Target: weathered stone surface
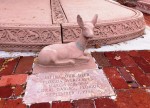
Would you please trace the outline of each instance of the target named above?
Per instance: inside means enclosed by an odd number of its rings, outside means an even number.
[[[82,18],[88,21],[91,21],[92,17],[96,14],[99,14],[99,23],[102,20],[106,20],[106,21],[114,19],[118,19],[119,16],[121,18],[119,19],[126,17],[130,17],[136,13],[132,10],[128,9],[124,7],[118,6],[120,5],[113,4],[110,2],[102,0],[101,1],[97,0],[94,0],[91,2],[91,0],[81,0],[83,1],[78,0],[74,0],[70,1],[66,0],[60,0],[62,6],[67,17],[69,22],[76,22],[76,18],[77,14],[79,14],[84,17]],[[113,9],[115,10],[115,13],[114,12]],[[109,15],[109,17],[107,16],[105,15]],[[114,13],[114,14],[109,14],[112,13]],[[93,2],[92,6],[91,4]],[[111,6],[111,10],[110,8]],[[88,11],[88,15],[87,13]],[[120,12],[121,11],[123,12]]]
[[[104,96],[108,96],[115,95],[115,94],[108,81],[102,70],[95,69],[95,70],[90,69],[90,70],[75,71],[67,72],[57,72],[41,73],[34,75],[29,76],[27,83],[26,91],[23,101],[28,104],[33,103],[37,103],[53,101],[67,101],[71,99],[73,100],[87,98],[91,98]]]
[[[41,0],[32,1],[28,0],[21,0],[23,1],[17,0],[6,0],[2,2],[1,3],[0,7],[2,12],[0,12],[0,17],[1,15],[0,22],[1,23],[5,23],[7,22],[8,24],[13,23],[13,24],[17,23],[26,24],[52,24],[51,15],[50,11],[51,11],[49,7],[50,1],[51,0],[43,0],[41,3]],[[44,15],[44,19],[43,17]]]

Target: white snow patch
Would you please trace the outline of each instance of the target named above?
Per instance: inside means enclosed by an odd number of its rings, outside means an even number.
[[[37,53],[35,52],[12,52],[0,51],[0,58],[10,58],[14,57],[12,58],[23,56],[37,56]]]
[[[105,0],[107,1],[114,2],[112,3],[121,4],[115,0]]]
[[[117,96],[111,96],[110,99],[115,100]]]
[[[150,93],[150,89],[146,89],[146,92]]]

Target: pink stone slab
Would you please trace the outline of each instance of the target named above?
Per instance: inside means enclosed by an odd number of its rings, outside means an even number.
[[[33,74],[37,73],[50,72],[55,72],[66,71],[70,72],[68,71],[76,70],[91,69],[93,69],[98,68],[98,67],[93,58],[90,56],[90,58],[89,62],[80,62],[82,63],[77,62],[75,65],[71,65],[59,66],[41,66],[37,64],[34,63],[33,66]]]
[[[50,0],[41,0],[43,1],[39,0],[1,0],[0,5],[0,23],[6,23],[11,24],[9,23],[13,24],[11,23],[17,24],[15,23],[24,24],[47,24],[51,25],[52,23],[51,16],[51,12],[50,12],[51,10],[49,4],[50,4]]]
[[[115,20],[118,19],[116,20],[122,19],[129,18],[135,15],[136,13],[133,11],[129,9],[116,4],[114,4],[111,2],[109,2],[105,0],[91,0],[93,1],[89,0],[60,0],[62,6],[67,17],[68,21],[68,22],[72,22],[76,23],[76,17],[79,13],[82,16],[83,20],[87,21],[91,21],[91,20],[95,14],[98,14],[99,16],[98,22],[100,23],[103,20],[108,20],[106,21]]]
[[[29,76],[27,80],[27,85],[25,93],[25,95],[23,98],[24,103],[28,104],[37,103],[47,102],[58,101],[67,101],[81,99],[89,98],[93,98],[105,96],[110,96],[115,95],[115,94],[112,88],[102,70],[94,69],[93,69],[86,70],[74,71],[67,72],[69,71],[63,72],[57,72],[41,73]]]

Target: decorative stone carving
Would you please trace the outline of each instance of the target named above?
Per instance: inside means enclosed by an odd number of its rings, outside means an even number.
[[[100,39],[96,38],[92,40],[89,40],[87,48],[88,47],[95,47],[95,45],[101,46],[105,45],[112,44],[125,41],[133,39],[143,35],[144,34],[144,30],[140,30],[140,31],[133,33],[125,35],[117,36],[118,37],[104,38],[98,38]]]
[[[24,51],[28,51],[30,50],[35,51],[40,50],[38,45],[41,45],[40,49],[42,46],[56,43],[61,43],[61,31],[60,26],[53,25],[52,27],[48,26],[37,25],[37,27],[33,28],[34,26],[34,24],[32,28],[31,29],[30,25],[21,25],[21,27],[15,27],[19,25],[18,24],[14,25],[10,24],[11,25],[5,24],[4,27],[0,27],[0,41],[1,45],[0,46],[4,46],[0,49],[4,49],[4,47],[6,47],[5,51],[7,48],[12,50],[13,49],[18,49],[22,50],[24,49],[19,49],[25,47],[26,50]],[[14,46],[14,47],[8,48],[8,45],[9,46]],[[34,50],[30,49],[33,48],[32,45],[34,46]],[[38,49],[35,48],[36,44]],[[6,27],[8,26],[14,26],[12,27]],[[16,47],[20,47],[18,48],[14,48]],[[29,48],[28,50],[26,49]],[[9,45],[10,44],[12,45]]]
[[[56,30],[42,29],[15,29],[9,28],[11,29],[7,28],[7,29],[2,28],[4,29],[0,29],[0,43],[5,43],[3,42],[8,43],[31,43],[29,44],[38,43],[42,43],[46,44],[45,43],[49,44],[56,43],[60,41],[61,41],[60,35],[60,31]]]
[[[63,25],[63,41],[66,42],[67,40],[67,42],[76,40],[78,38],[81,36],[81,29],[80,28],[76,26],[77,27],[69,27],[65,28]]]
[[[61,41],[60,35],[60,31],[56,30],[42,29],[15,29],[9,28],[11,29],[7,28],[7,29],[2,28],[4,29],[0,29],[0,43],[17,43],[15,42],[20,43],[31,43],[29,44],[38,43],[48,43],[46,44],[50,43],[48,44],[57,43],[59,41]]]
[[[51,0],[51,7],[52,13],[53,23],[58,23],[56,24],[61,23],[66,23],[67,21],[67,17],[66,19],[65,13],[64,13],[59,0]]]
[[[139,0],[137,3],[136,9],[137,9],[145,13],[150,14],[150,1],[148,0]]]

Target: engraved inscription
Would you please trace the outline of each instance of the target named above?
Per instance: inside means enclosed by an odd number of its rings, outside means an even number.
[[[89,82],[91,82],[95,79],[91,79],[89,73],[72,74],[67,73],[62,76],[60,75],[55,75],[43,76],[45,77],[38,79],[40,80],[45,79],[45,80],[41,82],[44,86],[45,84],[49,87],[47,88],[43,88],[37,91],[39,93],[45,93],[45,92],[50,96],[59,96],[72,95],[76,93],[79,94],[85,93],[84,94],[92,92],[92,89],[96,88],[95,89],[99,88],[98,84],[90,84],[89,86]],[[54,91],[56,91],[56,93],[51,93]],[[79,89],[80,89],[80,91],[76,91]]]
[[[41,73],[34,75],[32,75],[28,78],[26,92],[24,98],[25,103],[29,104],[32,103],[55,101],[60,101],[58,100],[64,101],[80,99],[84,98],[88,98],[104,96],[108,96],[115,95],[107,79],[103,73],[103,72],[97,69],[93,69],[95,70],[83,70],[79,72],[78,71],[66,72],[57,72]],[[29,97],[34,97],[32,98]]]

